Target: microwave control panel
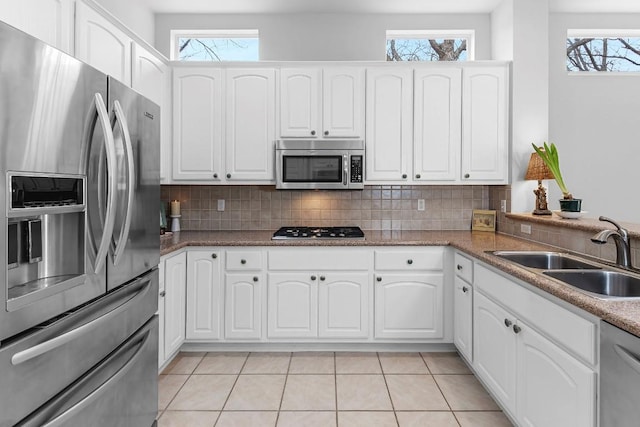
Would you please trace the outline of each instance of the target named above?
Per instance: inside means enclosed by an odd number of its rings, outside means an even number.
[[[351,171],[350,182],[355,183],[363,183],[363,156],[359,155],[350,155],[351,160],[351,164],[350,171]]]

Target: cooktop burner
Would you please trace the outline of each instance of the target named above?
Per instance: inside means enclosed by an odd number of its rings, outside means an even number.
[[[340,239],[344,238],[351,239],[364,239],[364,232],[358,227],[283,227],[275,232],[272,238],[273,240],[284,239]]]

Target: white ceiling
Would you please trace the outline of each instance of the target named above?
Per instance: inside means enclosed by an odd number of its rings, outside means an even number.
[[[503,0],[144,0],[154,13],[317,13],[321,12],[330,13],[489,13]],[[571,12],[594,13],[613,12],[640,13],[640,0],[549,0],[551,12]]]

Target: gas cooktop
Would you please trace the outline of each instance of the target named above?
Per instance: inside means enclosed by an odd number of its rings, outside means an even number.
[[[358,227],[283,227],[274,233],[272,240],[287,239],[357,239],[364,240],[364,232]]]

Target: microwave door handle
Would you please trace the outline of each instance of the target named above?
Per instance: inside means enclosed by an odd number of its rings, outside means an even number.
[[[116,152],[114,139],[108,113],[101,95],[97,92],[94,97],[94,103],[98,116],[99,121],[104,134],[108,175],[109,177],[107,185],[107,203],[105,215],[104,214],[105,221],[102,235],[96,256],[95,271],[97,273],[101,270],[105,262],[115,223],[115,217],[114,212],[116,201],[116,194],[117,178],[116,173],[117,169],[116,162]]]
[[[125,151],[127,163],[127,204],[125,214],[124,223],[115,247],[114,254],[114,265],[118,264],[124,252],[129,235],[132,215],[132,210],[134,199],[135,171],[135,167],[132,144],[127,122],[126,117],[119,101],[115,100],[114,104],[115,116],[116,120],[120,125],[123,135]]]

